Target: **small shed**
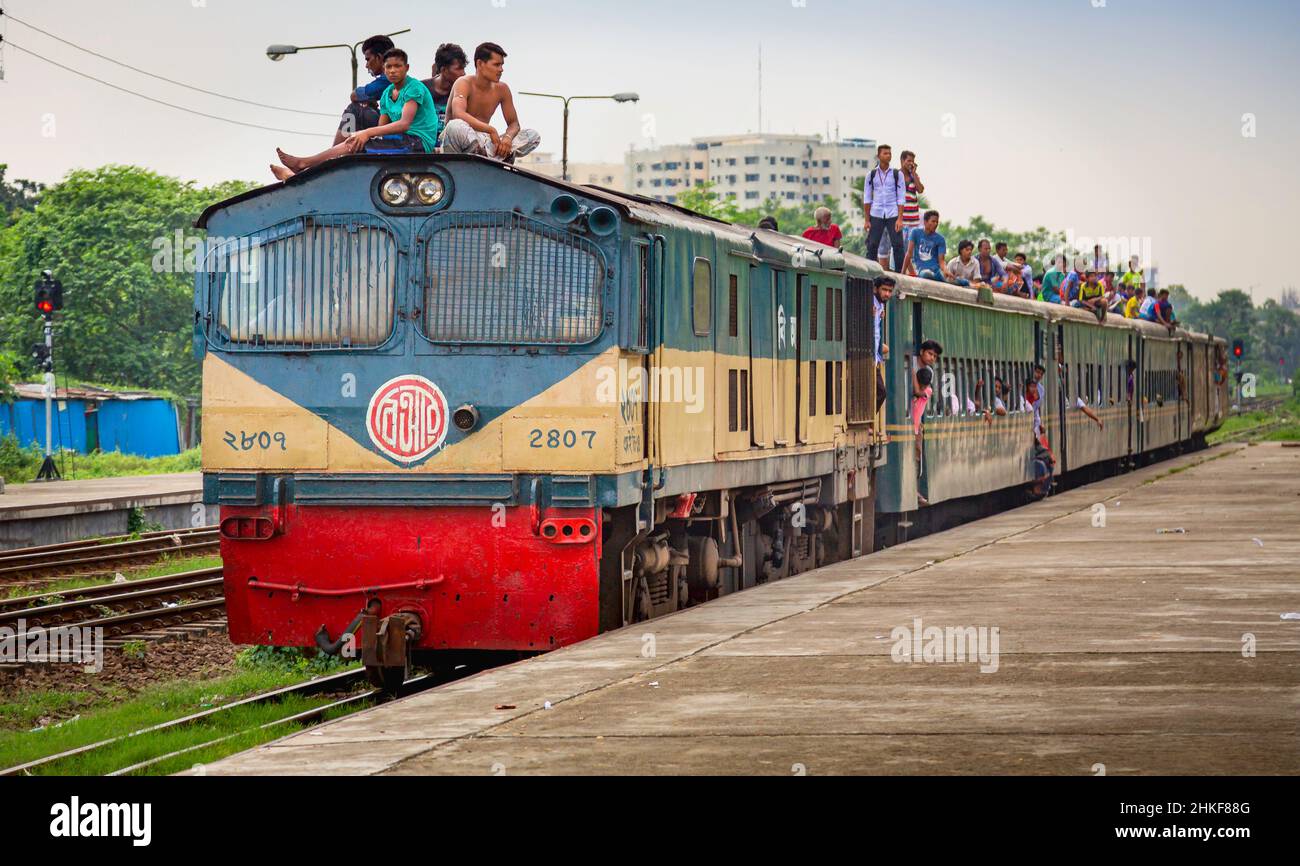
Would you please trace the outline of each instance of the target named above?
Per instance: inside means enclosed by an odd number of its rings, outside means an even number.
[[[146,457],[170,456],[180,453],[182,439],[177,408],[169,400],[147,392],[118,391],[85,386],[57,389],[54,398],[54,446],[56,451],[67,449],[82,453],[119,451],[124,454]],[[15,436],[21,445],[43,447],[45,443],[45,411],[43,385],[38,384],[21,384],[13,386],[17,396],[12,404],[0,404],[0,436]]]

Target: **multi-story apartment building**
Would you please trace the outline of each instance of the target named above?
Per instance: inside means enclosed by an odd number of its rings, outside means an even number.
[[[689,144],[630,151],[626,157],[625,190],[674,204],[684,190],[711,181],[717,193],[732,200],[740,208],[756,208],[772,198],[794,206],[832,197],[846,214],[857,214],[852,195],[855,181],[865,178],[874,160],[876,141],[868,139],[823,140],[821,136],[778,135],[766,133],[697,138]]]
[[[613,190],[620,190],[625,188],[625,165],[618,163],[587,163],[570,161],[568,168],[569,182],[581,185],[594,185]],[[562,178],[562,163],[551,153],[535,152],[516,161],[519,166],[553,178]]]

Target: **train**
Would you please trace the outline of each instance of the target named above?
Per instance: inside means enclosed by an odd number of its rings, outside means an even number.
[[[880,334],[891,351],[877,363],[872,298],[878,263],[788,235],[738,226],[638,195],[565,182],[474,155],[352,155],[210,206],[196,224],[207,232],[195,277],[194,346],[203,368],[202,451],[205,502],[218,507],[229,632],[235,642],[358,655],[376,684],[392,689],[414,665],[455,665],[473,657],[540,653],[877,549],[982,512],[1043,494],[1043,463],[1030,412],[1010,393],[1005,417],[981,414],[994,375],[1018,389],[1037,364],[1045,364],[1043,424],[1057,482],[1096,477],[1203,444],[1229,406],[1222,339],[1013,298],[900,276]],[[943,345],[934,395],[919,433],[909,416],[919,344],[931,338]],[[1104,429],[1070,408],[1081,395],[1095,408]]]

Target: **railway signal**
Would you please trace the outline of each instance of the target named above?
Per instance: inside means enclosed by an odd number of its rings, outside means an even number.
[[[37,312],[48,319],[57,311],[63,308],[63,291],[61,283],[53,279],[51,271],[46,270],[43,274],[41,280],[36,283],[35,290],[35,301]]]
[[[59,480],[61,476],[52,457],[53,412],[53,399],[55,395],[55,378],[53,370],[53,345],[54,313],[63,308],[63,290],[60,282],[54,279],[51,271],[45,270],[35,289],[35,300],[37,311],[44,317],[44,342],[33,347],[33,355],[44,372],[45,414],[46,439],[44,460],[35,481],[50,481]]]
[[[1245,354],[1245,345],[1244,340],[1238,339],[1233,341],[1232,348],[1232,352],[1234,359],[1239,360],[1243,359]]]

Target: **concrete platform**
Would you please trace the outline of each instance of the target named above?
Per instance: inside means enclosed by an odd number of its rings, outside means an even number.
[[[983,521],[607,635],[322,726],[202,768],[205,775],[246,774],[1067,774],[1198,774],[1298,774],[1300,764],[1300,624],[1281,615],[1300,611],[1300,451],[1272,446],[1225,446],[1071,492]],[[997,671],[982,674],[979,662],[895,662],[893,629],[912,626],[916,617],[926,626],[998,628]]]
[[[0,498],[0,550],[57,543],[125,533],[131,510],[139,508],[147,520],[161,524],[166,530],[216,523],[216,513],[199,515],[203,522],[195,524],[194,506],[202,504],[202,473],[179,474],[22,484],[8,484]]]

